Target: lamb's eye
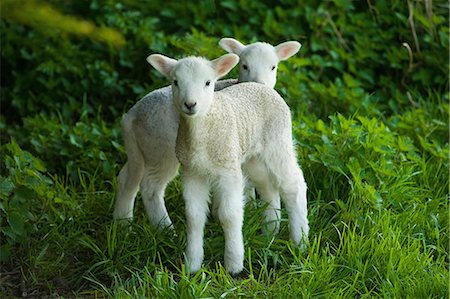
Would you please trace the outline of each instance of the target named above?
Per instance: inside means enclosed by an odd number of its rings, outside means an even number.
[[[178,81],[176,80],[173,81],[174,86],[178,86]]]
[[[208,81],[206,81],[205,85],[208,86],[210,86],[210,82],[211,83],[209,79]]]
[[[244,64],[243,67],[244,70],[248,70],[248,66]]]
[[[276,67],[274,66],[273,65],[271,69],[272,71],[275,70]]]

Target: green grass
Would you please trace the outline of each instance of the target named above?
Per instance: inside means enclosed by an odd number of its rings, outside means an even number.
[[[114,28],[126,41],[122,48],[77,36],[77,28],[66,27],[67,35],[55,34],[55,18],[42,18],[35,24],[25,16],[3,13],[0,18],[2,75],[0,122],[0,298],[286,298],[449,298],[449,172],[448,4],[435,1],[322,1],[306,0],[299,4],[293,1],[227,1],[167,2],[163,8],[158,2],[126,0],[121,3],[114,1],[93,1],[87,6],[76,1],[47,1],[63,16],[81,16],[100,27]],[[276,44],[293,38],[304,44],[299,54],[280,64],[276,88],[291,107],[293,118],[293,133],[300,163],[308,185],[308,206],[310,226],[309,247],[304,253],[290,243],[286,210],[282,210],[281,232],[271,239],[261,233],[264,206],[257,200],[250,198],[246,206],[243,232],[245,244],[245,271],[232,278],[222,265],[224,242],[222,229],[215,219],[210,218],[205,230],[205,262],[200,272],[188,276],[183,265],[186,228],[181,184],[177,177],[166,191],[166,204],[177,233],[150,229],[139,195],[136,202],[134,222],[128,227],[119,226],[111,221],[118,173],[126,160],[120,129],[120,117],[144,94],[167,83],[144,62],[149,53],[163,53],[170,56],[203,55],[212,59],[224,53],[217,45],[218,39],[227,36],[235,37],[246,43],[261,40]],[[1,10],[40,8],[41,2],[6,1]]]

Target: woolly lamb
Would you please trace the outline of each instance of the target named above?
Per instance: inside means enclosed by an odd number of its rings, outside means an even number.
[[[225,266],[232,275],[243,270],[244,249],[242,233],[244,172],[258,190],[269,190],[266,200],[277,200],[276,195],[280,190],[289,216],[290,230],[290,237],[295,244],[306,242],[308,231],[306,187],[302,172],[298,166],[292,140],[290,110],[278,93],[270,87],[255,83],[241,83],[216,92],[213,87],[217,79],[225,75],[238,63],[239,57],[234,54],[227,54],[213,61],[195,57],[189,57],[178,61],[158,54],[148,56],[148,62],[160,72],[172,81],[173,100],[177,111],[181,115],[176,143],[176,155],[182,166],[183,193],[186,209],[187,231],[186,266],[193,272],[200,270],[203,259],[203,232],[208,213],[209,194],[211,192],[218,208],[217,215],[225,234]]]
[[[239,55],[240,61],[239,82],[254,82],[261,83],[273,88],[275,86],[276,82],[277,67],[279,62],[287,59],[299,51],[301,44],[295,41],[289,41],[282,43],[275,47],[267,43],[261,42],[257,42],[246,46],[234,39],[230,38],[224,38],[220,40],[219,45],[228,52]]]
[[[148,94],[131,108],[122,120],[122,133],[128,158],[127,162],[123,167],[118,176],[118,189],[113,217],[117,219],[132,219],[135,196],[140,189],[147,214],[152,226],[171,227],[172,223],[164,203],[164,192],[168,183],[176,176],[179,164],[175,154],[175,146],[179,117],[173,106],[171,88],[168,86],[154,91]],[[246,64],[239,77],[239,82],[254,81],[273,87],[276,80],[276,67],[279,60],[284,60],[295,54],[300,48],[300,43],[292,41],[283,43],[275,47],[265,43],[256,43],[246,46],[242,45],[239,41],[229,38],[224,38],[219,43],[225,50],[241,54]],[[266,212],[274,215],[266,217],[270,223],[267,230],[276,232],[278,224],[272,220],[278,219],[279,202]],[[223,80],[216,82],[215,89],[219,90],[238,82],[234,80]],[[260,193],[267,192],[262,189]]]

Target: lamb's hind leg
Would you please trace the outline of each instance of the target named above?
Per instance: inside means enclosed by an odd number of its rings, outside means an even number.
[[[133,217],[133,211],[135,199],[137,193],[139,189],[139,185],[142,179],[144,168],[143,163],[134,163],[135,161],[129,160],[123,167],[119,174],[118,179],[118,190],[113,214],[113,218],[117,220],[124,220],[126,219],[131,220]]]
[[[128,159],[126,163],[121,170],[118,176],[118,188],[113,215],[113,218],[119,220],[132,219],[135,199],[137,193],[143,176],[145,165],[144,158],[138,144],[138,141],[136,137],[136,130],[134,126],[134,119],[133,115],[126,115],[121,124],[123,137]]]
[[[307,186],[303,176],[303,174],[297,163],[297,161],[293,151],[287,146],[285,146],[283,151],[279,151],[269,159],[270,162],[269,166],[274,175],[277,179],[280,185],[280,189],[283,201],[286,207],[288,213],[290,230],[290,239],[296,244],[301,244],[303,248],[307,244],[309,229],[307,214]]]
[[[244,164],[243,169],[248,176],[251,182],[255,187],[261,198],[267,205],[267,207],[264,212],[265,220],[266,222],[263,226],[263,231],[266,235],[270,235],[278,233],[280,224],[280,199],[278,190],[270,176],[270,175],[265,164],[256,158],[253,158]]]

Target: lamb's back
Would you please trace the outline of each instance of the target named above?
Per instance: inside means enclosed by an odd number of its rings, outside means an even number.
[[[262,150],[267,143],[279,138],[290,138],[291,130],[291,121],[290,110],[281,96],[273,89],[262,84],[250,83],[240,83],[224,89],[218,93],[224,95],[236,119],[241,148],[244,153],[248,151],[255,152]]]

